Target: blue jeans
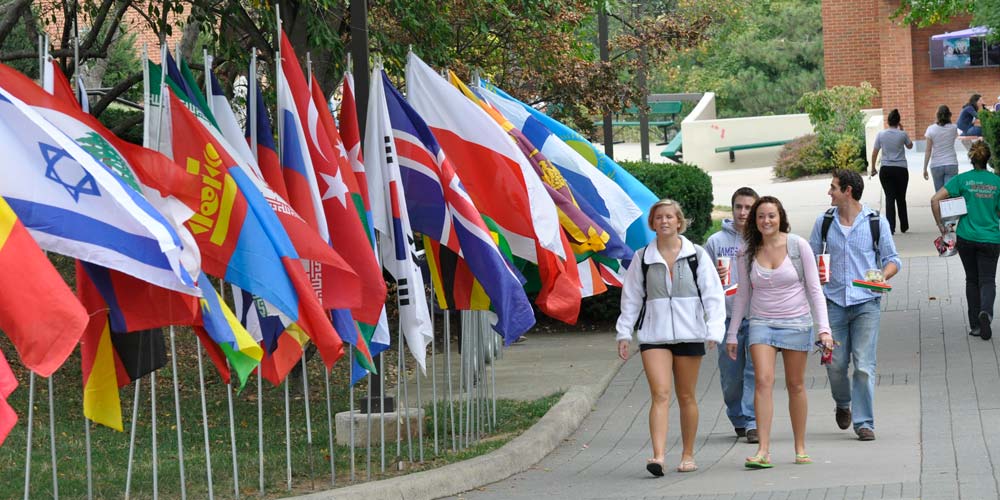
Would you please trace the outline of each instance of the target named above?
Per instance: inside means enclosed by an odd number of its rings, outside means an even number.
[[[727,415],[735,428],[756,429],[754,406],[755,378],[752,361],[747,352],[748,322],[744,319],[737,334],[737,360],[730,359],[724,345],[719,345],[719,362],[720,380],[724,399],[727,409]],[[728,330],[731,319],[727,317],[726,326]]]
[[[947,165],[945,166],[935,166],[930,168],[930,170],[935,192],[939,191],[950,179],[958,174],[958,165]]]
[[[856,431],[862,428],[874,429],[873,403],[876,378],[876,361],[880,316],[880,298],[847,307],[842,307],[827,299],[828,315],[833,337],[841,344],[834,350],[832,362],[827,368],[832,396],[838,408],[850,409],[852,413],[853,426]],[[853,360],[854,366],[852,377],[848,379],[848,363]]]

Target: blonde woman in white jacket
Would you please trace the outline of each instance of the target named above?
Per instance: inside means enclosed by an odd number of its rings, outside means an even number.
[[[656,239],[644,248],[637,251],[626,273],[622,289],[621,312],[616,325],[619,355],[624,361],[628,359],[633,329],[637,332],[642,359],[651,395],[649,426],[654,457],[647,460],[647,470],[655,476],[663,476],[671,387],[675,389],[679,408],[683,448],[677,472],[691,472],[697,470],[693,452],[698,420],[698,411],[695,391],[700,364],[705,352],[705,341],[712,347],[723,341],[726,315],[723,291],[716,267],[705,250],[682,236],[687,224],[681,207],[674,200],[664,199],[651,206],[648,224],[656,234]]]

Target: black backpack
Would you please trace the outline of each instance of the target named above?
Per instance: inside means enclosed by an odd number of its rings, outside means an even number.
[[[874,211],[868,215],[869,226],[872,237],[874,250],[876,259],[876,266],[881,266],[881,258],[879,246],[880,238],[880,215],[878,211]],[[826,253],[827,243],[827,236],[834,219],[834,214],[835,208],[830,208],[825,212],[821,227],[821,253]]]
[[[642,275],[642,286],[643,296],[642,305],[638,317],[634,326],[634,330],[638,331],[641,327],[643,323],[646,310],[646,276],[649,268],[649,264],[645,263],[644,258],[645,249],[643,249],[641,255],[637,254],[636,258],[640,260]],[[698,275],[697,270],[699,264],[697,255],[698,255],[697,246],[693,254],[685,258],[694,277],[694,281],[699,300],[704,308],[701,291],[697,279]]]

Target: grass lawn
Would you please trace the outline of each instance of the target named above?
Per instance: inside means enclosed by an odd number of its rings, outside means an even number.
[[[289,377],[292,489],[286,483],[284,387],[273,387],[265,382],[262,393],[265,469],[263,474],[268,498],[331,488],[331,470],[323,366],[317,356],[309,362],[309,395],[312,429],[312,447],[308,443],[302,379]],[[75,353],[54,376],[55,420],[59,495],[66,498],[85,498],[87,494],[86,454],[79,353]],[[405,464],[403,473],[390,466],[385,475],[378,474],[379,448],[373,448],[373,479],[441,466],[495,450],[531,426],[562,396],[557,394],[532,402],[498,401],[496,429],[471,448],[452,453],[442,428],[439,432],[441,455],[434,457],[432,407],[426,406],[424,463]],[[203,434],[194,335],[181,327],[177,331],[178,367],[186,490],[189,498],[207,498],[206,455]],[[125,433],[91,424],[94,498],[122,497],[125,489],[134,385],[121,390]],[[210,362],[205,357],[205,379],[213,489],[216,498],[234,497],[233,469],[228,420],[226,388]],[[28,408],[28,376],[9,341],[0,335],[0,343],[21,383],[9,399],[20,419],[0,450],[0,497],[23,496]],[[156,376],[158,491],[163,498],[180,498],[177,432],[170,362]],[[253,375],[244,389],[233,397],[240,496],[258,496],[257,379]],[[36,376],[31,471],[31,498],[53,496],[47,380]],[[142,380],[131,491],[132,498],[152,498],[153,492],[152,424],[150,418],[150,386],[148,377]],[[330,374],[332,413],[349,409],[348,364],[341,360]],[[349,447],[334,446],[333,453],[337,487],[350,484]],[[356,480],[365,481],[365,448],[356,449]],[[396,381],[394,353],[386,359],[386,391]],[[386,448],[387,464],[408,460],[405,440],[401,460],[396,457],[394,440]],[[360,399],[367,389],[362,381],[355,390],[355,399]]]

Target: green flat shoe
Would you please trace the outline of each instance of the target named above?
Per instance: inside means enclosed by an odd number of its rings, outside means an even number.
[[[745,467],[751,469],[768,469],[774,467],[770,460],[769,454],[766,455],[758,455],[747,457],[745,463]]]

